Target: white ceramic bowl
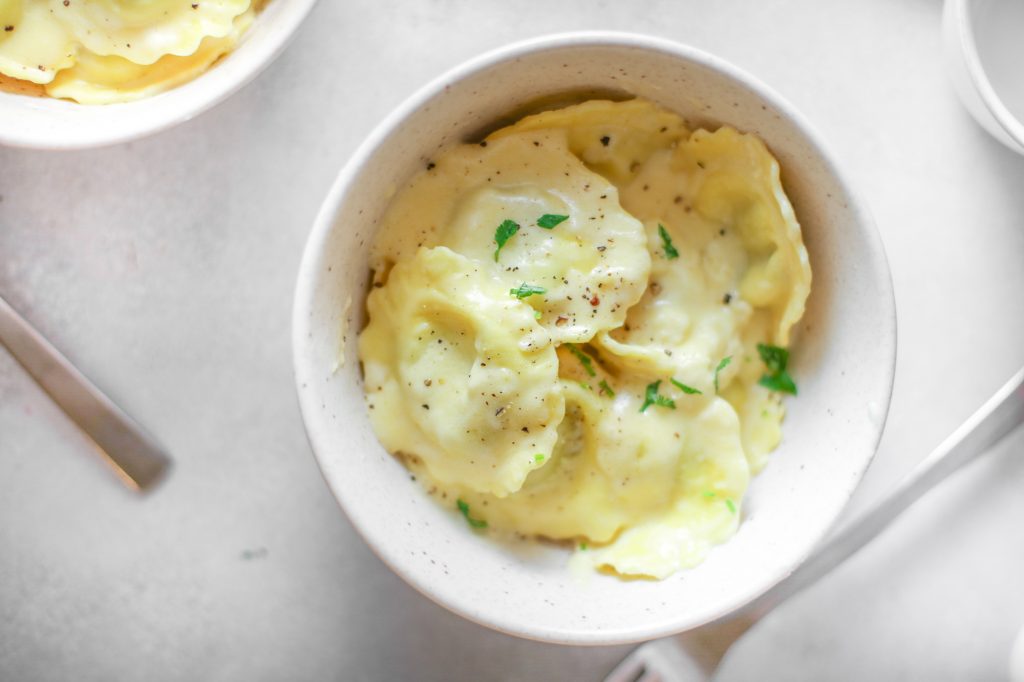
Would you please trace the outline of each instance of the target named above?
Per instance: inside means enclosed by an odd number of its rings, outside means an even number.
[[[943,17],[943,35],[946,64],[957,93],[973,117],[992,135],[1012,150],[1024,155],[1024,3],[1019,0],[946,0]]]
[[[317,0],[270,0],[243,36],[238,46],[210,69],[193,80],[159,95],[133,102],[105,105],[83,105],[63,100],[35,97],[0,91],[0,144],[41,149],[66,150],[96,147],[140,138],[189,120],[223,100],[250,81],[280,53]]]
[[[307,245],[298,280],[293,321],[294,360],[299,397],[308,434],[326,480],[356,528],[385,563],[423,594],[473,621],[523,637],[572,644],[606,644],[644,640],[693,628],[743,605],[793,570],[835,521],[875,453],[889,403],[895,358],[895,313],[890,277],[881,243],[868,214],[807,122],[776,94],[750,76],[708,54],[664,40],[617,33],[574,33],[527,41],[472,60],[421,89],[380,124],[342,170],[320,212]],[[442,149],[520,115],[540,98],[578,99],[596,91],[645,96],[683,114],[693,123],[727,123],[762,136],[782,164],[784,184],[801,220],[814,271],[814,287],[794,358],[801,396],[790,400],[784,442],[752,485],[739,532],[698,567],[660,582],[570,573],[565,550],[537,544],[529,551],[512,551],[471,532],[464,520],[426,495],[399,462],[378,444],[364,406],[355,339],[365,317],[363,302],[368,282],[367,252],[378,221],[394,191]]]

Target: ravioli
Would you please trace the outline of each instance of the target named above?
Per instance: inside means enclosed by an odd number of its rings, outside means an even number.
[[[565,135],[568,146],[572,153],[591,169],[617,185],[622,185],[632,177],[637,165],[647,160],[655,151],[672,146],[690,134],[684,121],[677,115],[665,109],[650,106],[649,102],[642,100],[631,100],[620,102],[593,100],[575,106],[528,116],[513,125],[495,132],[487,139],[497,139],[525,132],[540,131],[559,131]]]
[[[95,105],[129,101],[156,94],[196,77],[234,47],[243,31],[250,25],[255,9],[251,0],[72,0],[0,0],[0,75],[43,86],[47,95]],[[1,83],[7,90],[24,93],[26,87]]]
[[[556,342],[586,342],[602,329],[619,326],[643,293],[650,261],[642,224],[620,207],[617,187],[587,168],[569,149],[566,132],[556,130],[503,135],[480,145],[465,145],[446,153],[430,170],[416,178],[395,200],[385,216],[381,233],[395,233],[410,225],[416,232],[416,240],[382,240],[373,258],[376,270],[405,257],[414,244],[443,244],[472,259],[506,289],[523,285],[545,288],[545,294],[524,299],[539,312],[541,321]],[[513,238],[496,254],[495,230],[506,219],[519,226]],[[544,215],[566,217],[552,229],[537,224]]]
[[[370,320],[359,341],[371,419],[384,447],[401,455],[429,491],[496,535],[512,534],[574,543],[577,561],[616,575],[662,579],[696,564],[737,530],[748,483],[781,441],[782,391],[796,391],[785,367],[792,326],[802,317],[812,275],[796,216],[782,188],[778,164],[760,140],[727,127],[692,131],[679,116],[643,99],[622,102],[594,101],[525,118],[476,144],[446,150],[393,198],[372,251],[374,286],[366,302]],[[480,328],[520,350],[503,354],[501,379],[472,371],[496,342],[476,340],[453,355],[441,350],[455,333],[478,339]],[[554,409],[495,420],[495,406],[523,403],[531,406],[550,398]],[[425,376],[446,378],[449,394],[431,393],[421,385]],[[447,330],[443,344],[433,342],[434,328]]]
[[[52,14],[63,24],[76,42],[94,54],[103,56],[115,55],[141,65],[152,64],[166,55],[186,56],[194,53],[205,37],[223,37],[232,30],[234,19],[249,9],[250,0],[89,0],[77,0],[66,3],[62,0],[47,0]]]
[[[121,56],[113,55],[103,56],[89,52],[80,54],[75,64],[59,72],[46,88],[50,96],[95,104],[103,104],[132,101],[149,97],[193,79],[234,48],[241,35],[250,26],[255,14],[250,10],[235,18],[231,31],[222,37],[205,37],[193,53],[182,56],[168,54],[149,65],[135,63]]]
[[[0,20],[4,29],[0,36],[0,73],[10,77],[38,84],[48,84],[60,70],[74,64],[76,49],[75,44],[62,24],[54,20],[46,0],[0,0]]]
[[[518,491],[529,472],[541,465],[553,449],[565,405],[557,380],[558,364],[554,345],[528,305],[508,296],[475,262],[444,247],[424,248],[392,269],[385,285],[372,291],[367,303],[371,322],[361,334],[360,345],[367,391],[376,430],[389,449],[421,457],[434,478],[446,484],[458,484],[499,496]]]

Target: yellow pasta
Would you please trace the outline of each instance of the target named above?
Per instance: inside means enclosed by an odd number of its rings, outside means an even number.
[[[802,315],[812,276],[796,217],[781,187],[778,165],[760,139],[729,128],[691,131],[680,117],[646,101],[594,101],[525,118],[476,144],[446,150],[397,194],[386,214],[371,256],[375,283],[368,300],[369,322],[359,341],[371,418],[384,447],[400,455],[433,495],[491,531],[573,542],[580,561],[617,575],[662,578],[697,563],[736,531],[748,482],[780,442],[784,392],[796,391],[786,368],[791,327]],[[499,363],[487,375],[478,371],[483,360]],[[445,393],[424,385],[444,379]]]
[[[43,86],[47,95],[93,104],[124,102],[156,94],[195,77],[232,49],[252,19],[255,9],[249,0],[0,0],[0,75]],[[10,90],[24,91],[23,87],[6,87]]]

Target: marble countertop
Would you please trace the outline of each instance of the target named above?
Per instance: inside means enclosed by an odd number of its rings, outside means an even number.
[[[482,629],[425,600],[388,571],[359,539],[326,489],[306,442],[292,382],[289,336],[291,294],[302,247],[321,199],[345,159],[379,119],[418,86],[471,55],[514,40],[559,30],[612,28],[660,35],[711,51],[762,77],[817,124],[873,208],[892,266],[898,310],[899,350],[893,405],[879,454],[851,506],[852,514],[877,499],[1024,363],[1024,161],[988,137],[961,108],[942,68],[938,0],[764,2],[673,0],[492,3],[466,0],[322,0],[287,51],[261,77],[225,103],[185,125],[142,141],[94,151],[55,154],[0,148],[0,292],[172,450],[177,466],[166,484],[145,498],[124,490],[77,431],[10,357],[0,351],[0,680],[599,680],[629,648],[572,649],[523,641]],[[1024,494],[1024,429],[922,502],[883,537],[827,579],[772,614],[733,648],[720,680],[1005,679],[1012,640],[1024,623]]]

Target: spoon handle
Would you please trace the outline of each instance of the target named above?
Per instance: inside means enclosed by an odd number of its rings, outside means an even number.
[[[157,443],[130,417],[101,392],[0,296],[0,341],[35,380],[76,424],[86,433],[108,459],[123,480],[132,487],[144,490],[155,484],[166,473],[171,460]]]

